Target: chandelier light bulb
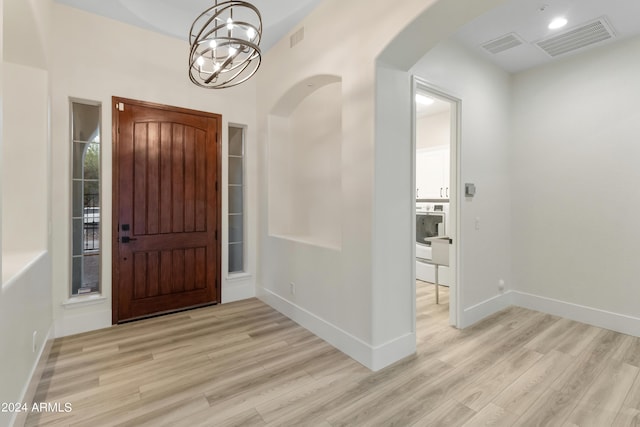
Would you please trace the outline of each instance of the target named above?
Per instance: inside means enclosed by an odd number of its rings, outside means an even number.
[[[216,49],[217,45],[217,44],[216,40],[212,39],[209,43],[209,47],[212,49]]]
[[[201,56],[199,56],[196,61],[197,65],[201,67],[202,67],[202,64],[203,66],[205,61],[204,58]]]
[[[237,52],[237,48],[233,47],[229,47],[228,53],[229,51],[229,56],[232,56],[236,54]]]
[[[247,36],[249,40],[253,40],[255,38],[256,34],[255,30],[251,27],[247,30]]]
[[[231,17],[229,17],[226,22],[227,22],[227,24],[226,26],[228,30],[232,30],[234,26],[233,21]]]

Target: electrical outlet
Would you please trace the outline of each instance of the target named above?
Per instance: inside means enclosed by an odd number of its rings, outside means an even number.
[[[295,283],[291,282],[290,283],[290,293],[291,295],[295,295]]]
[[[505,286],[505,281],[502,279],[501,278],[498,282],[498,289],[500,292],[504,292]]]
[[[37,331],[33,331],[32,340],[32,349],[33,353],[35,353],[37,349]]]

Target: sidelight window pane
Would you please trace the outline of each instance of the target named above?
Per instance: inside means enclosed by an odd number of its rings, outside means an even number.
[[[73,151],[72,161],[73,179],[82,179],[83,167],[83,157],[87,144],[86,142],[72,141]]]
[[[242,157],[244,153],[244,129],[240,127],[229,126],[229,155]]]
[[[72,180],[72,218],[78,218],[82,217],[82,208],[83,188],[83,184],[82,180]]]
[[[72,219],[73,228],[72,233],[73,231],[72,242],[72,256],[81,256],[83,251],[83,221],[80,217],[76,219]]]
[[[229,243],[243,243],[243,215],[239,214],[237,215],[229,215]]]
[[[242,214],[243,210],[243,186],[229,186],[229,214]]]
[[[72,257],[72,295],[77,295],[82,285],[82,257],[81,256],[77,257]]]
[[[229,185],[243,185],[243,157],[233,157],[229,156]]]
[[[87,144],[85,149],[84,156],[83,166],[84,180],[99,180],[100,148],[100,144],[94,142]]]
[[[231,273],[238,272],[242,272],[244,267],[243,266],[244,261],[243,256],[243,243],[235,243],[229,245],[229,272]]]
[[[71,296],[100,292],[100,261],[101,257],[100,242],[101,225],[100,196],[101,122],[100,124],[101,108],[99,103],[71,101],[71,168],[71,183],[72,195],[71,218],[72,245],[71,252]]]
[[[228,251],[228,269],[229,273],[239,273],[245,271],[244,242],[245,235],[244,230],[245,217],[244,212],[245,175],[244,138],[245,128],[236,126],[229,126],[228,130],[229,140],[228,171],[228,238],[229,242]]]
[[[74,141],[91,142],[100,142],[100,107],[101,106],[76,102],[72,102],[72,114],[73,112],[72,123],[73,135],[72,137]]]

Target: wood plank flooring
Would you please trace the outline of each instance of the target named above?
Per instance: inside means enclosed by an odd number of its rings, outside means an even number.
[[[71,413],[30,413],[26,426],[396,426],[640,426],[640,339],[513,306],[463,331],[448,327],[448,288],[441,288],[441,305],[435,306],[434,285],[417,282],[417,353],[375,374],[256,299],[170,315],[55,340],[36,394],[35,402],[72,403]]]

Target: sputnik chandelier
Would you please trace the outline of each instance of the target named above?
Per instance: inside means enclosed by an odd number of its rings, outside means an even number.
[[[193,83],[204,88],[219,89],[235,86],[244,82],[254,75],[261,63],[261,52],[259,46],[262,35],[262,18],[257,8],[249,2],[237,0],[220,1],[216,0],[214,6],[206,10],[196,18],[191,27],[189,35],[190,50],[189,61],[189,76]]]

